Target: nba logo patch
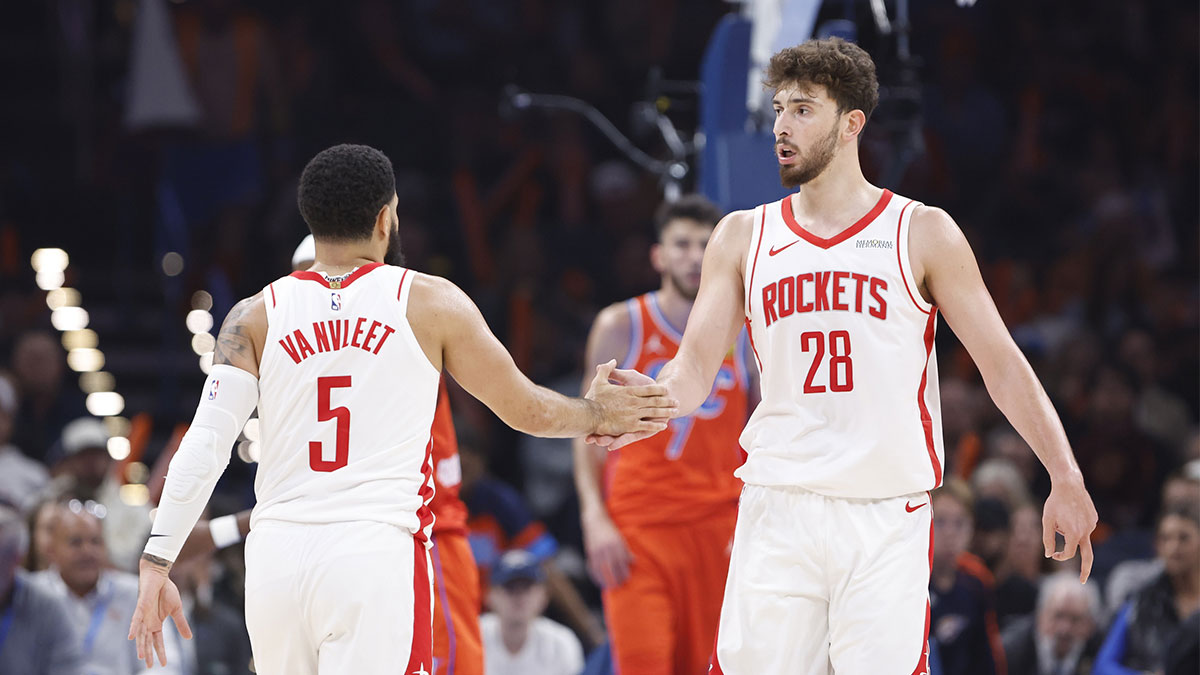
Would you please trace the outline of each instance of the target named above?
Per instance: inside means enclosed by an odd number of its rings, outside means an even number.
[[[207,396],[208,400],[215,400],[217,393],[219,385],[219,380],[214,379],[211,385]]]
[[[331,310],[337,311],[341,309],[341,297],[339,293],[331,293]]]

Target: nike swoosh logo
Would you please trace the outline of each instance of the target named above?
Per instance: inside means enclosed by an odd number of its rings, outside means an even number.
[[[773,256],[781,252],[800,241],[799,239],[796,240],[777,249],[772,246],[769,251],[769,256]]]
[[[906,511],[910,513],[914,512],[927,504],[927,502],[914,506],[911,505],[911,502],[906,502]]]
[[[160,537],[165,536],[169,536],[166,534],[156,534],[152,533],[148,535],[148,538]]]

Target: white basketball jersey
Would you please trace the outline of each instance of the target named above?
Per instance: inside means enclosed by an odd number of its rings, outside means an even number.
[[[907,257],[909,224],[916,202],[885,191],[876,206],[858,222],[831,239],[820,238],[796,224],[789,197],[756,208],[746,268],[747,320],[761,373],[762,398],[740,439],[749,457],[737,473],[746,483],[773,486],[795,486],[832,497],[881,499],[929,490],[942,483],[943,448],[934,339],[937,310],[920,296]]]
[[[430,438],[440,376],[420,347],[405,317],[410,291],[417,272],[376,263],[362,266],[343,278],[329,278],[314,272],[297,272],[274,282],[263,290],[269,326],[260,366],[260,458],[255,484],[257,500],[251,523],[266,519],[302,523],[378,521],[408,529],[424,541],[433,522],[427,505],[433,494]]]

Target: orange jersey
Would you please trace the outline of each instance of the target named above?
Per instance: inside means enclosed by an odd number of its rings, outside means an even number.
[[[608,454],[605,469],[606,506],[617,526],[694,522],[735,506],[743,483],[732,474],[746,458],[737,441],[748,417],[749,373],[745,357],[745,334],[744,330],[721,366],[708,399],[689,416],[673,420],[666,431]],[[657,293],[649,293],[626,301],[631,323],[630,349],[621,368],[633,368],[652,377],[677,353],[682,334],[668,323],[657,303]]]
[[[438,400],[431,432],[433,471],[435,491],[430,507],[435,517],[433,533],[450,532],[466,535],[467,509],[459,497],[459,488],[461,481],[461,469],[456,436],[444,381],[439,385]]]

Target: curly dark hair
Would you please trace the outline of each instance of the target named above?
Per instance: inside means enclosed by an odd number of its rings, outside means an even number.
[[[868,120],[878,104],[879,95],[875,64],[869,54],[857,45],[836,37],[827,39],[809,40],[799,45],[781,50],[770,58],[763,85],[776,90],[787,84],[797,83],[823,86],[837,103],[839,114],[854,110],[861,110]]]
[[[369,238],[380,209],[389,203],[395,194],[395,179],[392,165],[388,157],[378,150],[364,145],[342,144],[328,148],[317,154],[306,166],[300,178],[297,206],[315,238],[333,241],[350,241]]]
[[[672,202],[664,202],[656,209],[653,222],[656,235],[661,237],[666,225],[674,219],[690,219],[706,225],[715,226],[723,215],[721,209],[701,194],[687,194]]]

